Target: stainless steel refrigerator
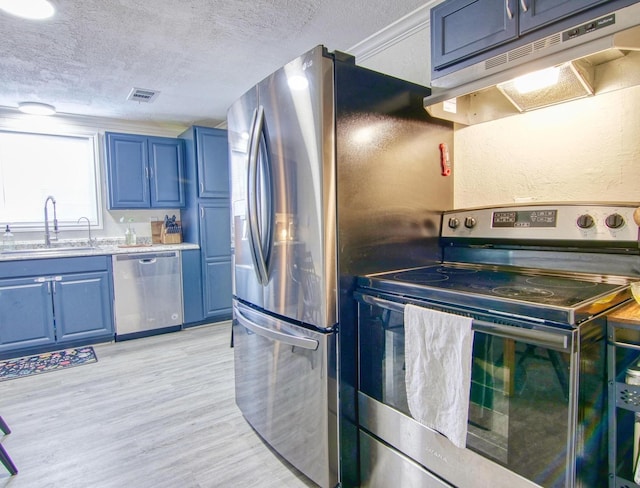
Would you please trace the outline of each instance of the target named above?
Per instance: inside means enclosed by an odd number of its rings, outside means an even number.
[[[231,106],[227,117],[232,191],[232,236],[234,267],[234,308],[233,333],[235,364],[236,402],[250,425],[286,460],[323,488],[357,483],[357,414],[355,407],[357,356],[355,305],[350,296],[354,275],[415,265],[438,259],[437,237],[440,229],[440,212],[452,207],[452,178],[442,175],[440,144],[452,145],[452,125],[431,120],[422,107],[422,98],[430,93],[426,88],[356,66],[353,57],[318,46],[264,79]]]

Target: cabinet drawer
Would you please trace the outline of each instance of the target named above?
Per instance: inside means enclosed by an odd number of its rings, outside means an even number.
[[[58,258],[47,259],[7,261],[0,263],[0,279],[5,278],[12,278],[32,276],[36,277],[57,274],[61,274],[92,271],[107,271],[109,268],[109,260],[107,256],[92,256],[88,257]]]

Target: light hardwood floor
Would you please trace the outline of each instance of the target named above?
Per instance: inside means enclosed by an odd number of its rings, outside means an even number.
[[[285,463],[264,444],[243,418],[234,401],[233,372],[233,350],[229,347],[230,321],[142,339],[94,346],[99,362],[40,375],[0,382],[0,413],[13,432],[1,440],[20,472],[11,478],[0,464],[0,487],[7,488],[193,488],[226,487],[240,488],[311,487],[316,486]]]

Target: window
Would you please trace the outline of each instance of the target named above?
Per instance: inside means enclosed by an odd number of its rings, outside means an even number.
[[[7,223],[16,228],[37,229],[44,227],[44,205],[46,198],[50,195],[56,199],[57,218],[60,226],[76,225],[80,216],[88,217],[93,225],[99,225],[101,218],[101,208],[98,190],[96,148],[97,136],[76,136],[6,131],[0,131],[0,224]],[[50,206],[49,219],[53,218]]]

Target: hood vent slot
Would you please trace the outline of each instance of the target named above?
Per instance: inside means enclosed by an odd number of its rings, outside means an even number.
[[[127,101],[128,100],[146,103],[152,103],[156,99],[160,92],[153,90],[149,89],[133,88],[127,97]]]
[[[485,62],[485,70],[489,70],[501,65],[506,64],[508,60],[507,53],[502,54],[489,59]]]
[[[561,42],[561,35],[558,33],[539,40],[534,42],[533,43],[533,47],[534,51],[539,51],[553,46]]]
[[[519,59],[532,53],[533,52],[533,48],[532,44],[529,44],[513,50],[508,53],[509,62]]]

